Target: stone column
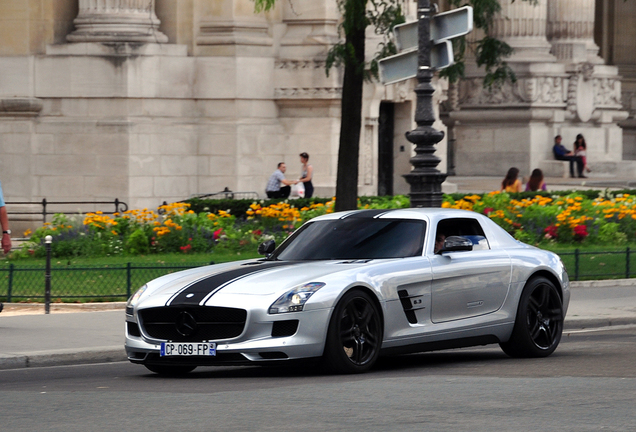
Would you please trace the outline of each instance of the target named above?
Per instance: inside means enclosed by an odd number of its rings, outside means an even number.
[[[77,29],[66,37],[69,42],[126,42],[149,43],[168,43],[168,37],[158,30],[160,22],[155,13],[155,0],[79,0],[79,13],[74,22]]]
[[[548,0],[548,39],[552,44],[552,52],[560,62],[573,63],[589,62],[602,65],[603,61],[598,55],[599,49],[594,40],[595,0]]]
[[[550,53],[550,45],[547,40],[546,31],[548,0],[526,1],[517,1],[503,0],[501,4],[501,13],[494,19],[490,35],[507,42],[515,51],[508,61],[515,62],[538,62],[555,61],[554,57]]]

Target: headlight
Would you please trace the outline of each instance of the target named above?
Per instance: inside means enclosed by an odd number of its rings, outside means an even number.
[[[311,282],[298,287],[297,287],[289,291],[277,299],[269,308],[269,313],[273,314],[302,311],[305,303],[314,293],[325,285],[325,283],[317,282]]]
[[[133,314],[133,310],[134,306],[138,303],[138,301],[147,288],[147,285],[144,285],[133,294],[129,299],[126,306],[126,314],[131,315]]]

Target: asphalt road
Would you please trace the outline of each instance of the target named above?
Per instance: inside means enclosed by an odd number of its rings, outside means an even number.
[[[177,431],[339,431],[343,430],[386,431],[505,431],[544,430],[575,431],[636,431],[636,326],[566,332],[556,352],[548,358],[524,360],[508,358],[495,346],[421,354],[385,359],[371,372],[363,375],[333,376],[306,369],[241,367],[201,368],[183,378],[167,378],[148,373],[143,366],[121,363],[0,370],[0,431],[91,431],[96,430]]]

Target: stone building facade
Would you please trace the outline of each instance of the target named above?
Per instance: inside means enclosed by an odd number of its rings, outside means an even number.
[[[272,12],[255,14],[251,0],[0,0],[0,178],[8,201],[121,199],[136,208],[155,208],[159,203],[222,190],[257,191],[263,198],[265,182],[279,161],[286,161],[290,179],[300,174],[299,152],[310,153],[317,196],[332,196],[335,186],[340,120],[341,72],[333,68],[327,77],[323,63],[329,47],[337,40],[338,11],[334,0],[280,1]],[[483,72],[468,63],[466,81],[449,87],[439,80],[436,101],[442,104],[441,119],[434,126],[449,133],[452,151],[449,168],[459,175],[502,175],[513,164],[525,172],[536,166],[557,172],[561,167],[550,164],[552,136],[560,132],[566,143],[582,132],[590,143],[589,157],[602,170],[632,172],[627,159],[636,159],[636,55],[633,48],[636,8],[630,0],[539,0],[536,6],[529,1],[506,3],[493,31],[516,49],[511,64],[519,79],[495,92],[484,91],[480,81]],[[412,146],[403,135],[414,127],[414,80],[388,86],[370,82],[365,85],[359,173],[359,194],[408,193],[408,185],[401,176],[411,169]],[[447,139],[436,146],[442,173],[447,170]],[[417,0],[401,0],[406,16],[414,20]],[[373,55],[378,38],[369,30],[368,55]]]
[[[513,47],[515,53],[507,60],[517,77],[517,82],[509,82],[499,89],[485,89],[482,84],[483,73],[473,65],[467,67],[466,79],[453,88],[447,114],[456,142],[456,173],[478,175],[490,172],[501,172],[510,166],[518,166],[525,175],[538,166],[548,175],[563,175],[564,163],[553,161],[551,149],[554,135],[562,135],[564,144],[571,149],[577,133],[583,134],[588,144],[588,159],[596,173],[611,175],[634,175],[636,165],[632,162],[634,149],[634,93],[636,56],[633,49],[635,39],[622,29],[636,18],[636,3],[619,1],[569,0],[539,0],[535,2],[502,2],[502,12],[494,22],[492,33]],[[623,48],[632,45],[630,54]]]

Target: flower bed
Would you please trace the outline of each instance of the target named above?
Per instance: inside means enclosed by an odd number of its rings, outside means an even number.
[[[53,236],[52,250],[55,257],[126,255],[173,252],[179,253],[210,252],[219,248],[238,252],[255,249],[258,244],[271,238],[279,243],[304,222],[319,215],[333,212],[334,199],[325,202],[291,201],[241,203],[242,214],[234,214],[226,210],[193,212],[190,203],[177,203],[161,206],[157,212],[148,209],[132,210],[110,216],[97,212],[78,217],[56,214],[51,222],[31,233],[24,233],[30,238],[19,251],[13,253],[14,258],[26,256],[43,256],[45,252],[41,242],[47,234]],[[595,197],[588,191],[560,196],[547,194],[529,195],[512,195],[505,193],[493,192],[482,195],[444,196],[443,207],[472,210],[486,215],[521,241],[537,245],[549,243],[619,245],[634,241],[636,234],[636,195],[624,194],[613,195],[605,193]],[[409,206],[408,196],[389,197],[360,197],[359,208],[403,208]],[[200,209],[206,203],[198,203]]]
[[[461,208],[485,214],[519,240],[531,244],[539,245],[546,242],[557,242],[561,244],[580,243],[584,244],[619,245],[634,241],[636,232],[636,195],[600,193],[596,198],[591,199],[588,193],[573,193],[563,196],[555,196],[537,195],[533,197],[514,199],[508,193],[492,192],[484,195],[469,195],[457,200],[450,198],[444,201],[443,208]]]

